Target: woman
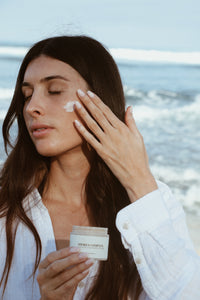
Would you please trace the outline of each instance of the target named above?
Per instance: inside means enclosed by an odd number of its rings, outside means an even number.
[[[2,299],[43,299],[171,299],[191,299],[191,288],[194,295],[200,295],[197,289],[199,278],[196,265],[200,263],[189,239],[182,208],[174,199],[167,186],[155,180],[149,169],[148,160],[143,140],[136,126],[130,106],[125,112],[125,104],[121,80],[115,63],[110,55],[100,43],[88,37],[82,36],[64,36],[46,39],[35,44],[26,55],[21,65],[12,102],[3,125],[3,134],[6,147],[10,145],[9,131],[16,118],[18,125],[18,135],[1,172],[0,183],[0,222],[1,227],[0,238],[1,276],[0,289]],[[73,225],[108,227],[110,238],[108,260],[104,262],[93,261],[81,253],[78,248],[69,247],[69,237]]]

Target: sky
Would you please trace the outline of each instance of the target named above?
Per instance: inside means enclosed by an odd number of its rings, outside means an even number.
[[[109,47],[118,47],[140,49],[150,49],[180,51],[200,51],[200,0],[69,0],[31,0],[0,0],[0,44],[31,44],[39,40],[50,36],[68,34],[84,34],[89,35],[97,39]]]

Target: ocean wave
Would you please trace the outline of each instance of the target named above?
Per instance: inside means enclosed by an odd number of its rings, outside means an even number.
[[[0,110],[0,121],[4,120],[5,117],[7,112],[6,110]]]
[[[199,123],[200,119],[199,115],[200,107],[200,101],[198,104],[197,102],[190,105],[186,105],[183,107],[179,107],[171,109],[172,108],[161,108],[159,107],[155,108],[152,104],[152,107],[145,105],[140,105],[134,106],[134,116],[137,122],[144,123],[148,121],[152,121],[152,124],[156,125],[155,124],[156,121],[165,120],[169,122],[176,120],[177,125],[178,127],[178,122],[182,122],[183,121],[185,123],[187,119],[187,125],[189,122],[193,122],[193,127],[195,123],[198,130],[199,126]],[[161,128],[162,124],[160,123],[159,123]]]
[[[199,121],[196,124],[200,122],[199,110],[200,112],[200,94],[196,94],[195,96],[191,96],[185,100],[184,95],[169,91],[156,90],[152,90],[146,93],[139,90],[134,89],[130,89],[126,86],[124,86],[124,90],[127,101],[127,106],[131,104],[134,108],[134,114],[136,121],[146,122],[147,120],[155,122],[155,121],[167,119],[169,120],[184,121],[186,120],[191,121]]]
[[[154,62],[159,63],[157,62],[168,63],[174,63],[192,65],[200,65],[200,52],[175,52],[169,51],[147,50],[143,50],[124,48],[110,48],[109,51],[116,61],[123,62],[128,62],[128,63],[137,61],[140,62]],[[17,46],[0,46],[0,58],[9,58],[22,59],[28,51],[29,47]]]
[[[164,100],[168,100],[175,99],[177,98],[178,94],[174,92],[165,90],[151,90],[148,92],[146,92],[132,88],[129,88],[129,87],[125,85],[123,88],[124,90],[125,97],[129,99],[135,99],[133,100],[140,98],[138,99],[145,100],[150,99],[158,101],[158,100],[162,102],[162,105]]]
[[[25,55],[27,53],[28,49],[27,47],[21,47],[5,46],[0,46],[0,58],[13,58],[22,59]]]
[[[200,52],[176,52],[168,51],[146,50],[140,50],[121,48],[111,48],[110,51],[111,55],[117,60],[115,61],[124,62],[129,62],[127,63],[138,61],[142,62],[171,63],[193,65],[200,65]]]
[[[130,88],[126,85],[124,85],[123,88],[125,96],[126,97],[132,97],[141,98],[141,100],[144,96],[146,94],[142,91],[132,88]]]
[[[9,99],[11,99],[13,95],[14,91],[14,89],[2,88],[0,88],[0,100]]]
[[[189,168],[182,170],[183,169],[177,170],[177,168],[176,168],[159,165],[156,164],[151,166],[152,173],[154,174],[155,178],[159,179],[167,184],[171,187],[176,198],[183,204],[186,209],[199,211],[200,199],[199,194],[200,196],[200,173],[193,169]]]

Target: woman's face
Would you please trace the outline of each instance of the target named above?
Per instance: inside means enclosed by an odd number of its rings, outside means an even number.
[[[82,143],[82,139],[74,127],[73,122],[75,119],[79,119],[77,115],[73,110],[73,105],[72,101],[79,101],[76,92],[79,88],[86,92],[88,89],[88,85],[78,72],[69,65],[61,61],[43,55],[31,61],[26,70],[22,86],[22,90],[24,97],[24,106],[23,113],[26,125],[31,138],[37,150],[41,155],[48,156],[59,156],[71,150],[81,148]]]

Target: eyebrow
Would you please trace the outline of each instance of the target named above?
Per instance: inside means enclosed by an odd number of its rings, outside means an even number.
[[[51,75],[53,76],[49,76],[41,79],[40,81],[41,83],[50,81],[56,79],[60,79],[65,81],[69,81],[68,79],[60,75]],[[22,85],[22,87],[26,86],[30,86],[32,85],[28,82],[23,82]]]

